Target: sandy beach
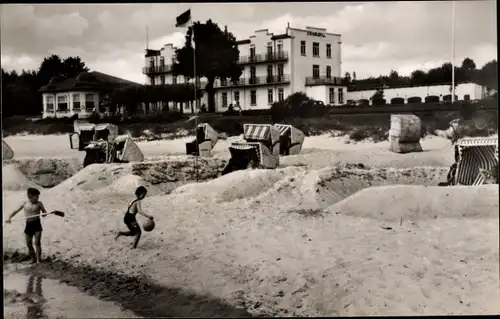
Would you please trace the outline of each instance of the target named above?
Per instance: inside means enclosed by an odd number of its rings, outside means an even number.
[[[69,179],[59,178],[56,186],[42,189],[41,198],[48,210],[57,209],[67,212],[66,218],[51,216],[43,220],[44,232],[42,242],[46,254],[79,267],[86,265],[124,275],[147,279],[159,285],[178,288],[189,293],[212,296],[256,315],[344,316],[349,315],[411,315],[500,314],[499,269],[498,184],[478,187],[437,187],[437,182],[444,181],[453,157],[450,141],[439,137],[428,137],[421,142],[424,152],[401,154],[388,152],[388,143],[346,143],[346,137],[315,136],[306,138],[301,154],[281,158],[280,169],[240,171],[214,179],[229,157],[227,147],[237,136],[217,143],[214,156],[201,162],[201,183],[194,183],[193,157],[183,155],[187,139],[137,143],[147,158],[144,163],[90,165],[81,171],[78,164],[83,154],[70,149],[68,136],[56,136],[12,136],[5,139],[14,151],[16,159],[3,165],[4,218],[24,199],[26,186],[40,185],[39,171],[50,161],[64,161]],[[114,231],[123,228],[122,216],[135,188],[141,184],[152,190],[143,203],[144,210],[155,217],[157,226],[154,231],[144,234],[137,250],[130,250],[131,241],[124,238],[114,241]],[[4,250],[25,252],[21,221],[4,226]],[[33,146],[43,142],[47,149]]]

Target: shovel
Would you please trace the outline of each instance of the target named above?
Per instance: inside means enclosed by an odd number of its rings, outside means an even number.
[[[61,211],[55,210],[48,213],[33,216],[17,218],[11,220],[11,221],[15,221],[24,220],[37,216],[47,216],[53,214],[60,217],[64,217],[65,215],[65,213]]]

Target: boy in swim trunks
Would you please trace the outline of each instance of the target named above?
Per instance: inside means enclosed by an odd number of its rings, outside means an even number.
[[[26,220],[26,225],[24,230],[26,243],[29,253],[33,263],[41,263],[41,252],[42,254],[41,243],[42,227],[40,217],[41,213],[46,214],[47,212],[39,198],[40,193],[38,189],[32,188],[28,188],[27,193],[28,201],[24,202],[21,206],[12,213],[6,222],[10,223],[12,218],[19,212],[24,209]],[[35,239],[35,250],[33,247],[33,236]]]
[[[147,215],[142,210],[141,204],[141,200],[144,199],[147,194],[147,190],[144,186],[140,186],[135,190],[136,200],[132,201],[127,210],[124,217],[124,222],[130,231],[126,232],[118,232],[118,233],[115,239],[117,239],[121,236],[135,236],[135,241],[133,246],[134,250],[136,248],[141,236],[141,230],[139,225],[136,219],[136,214],[138,213],[152,220],[153,220],[153,216]]]

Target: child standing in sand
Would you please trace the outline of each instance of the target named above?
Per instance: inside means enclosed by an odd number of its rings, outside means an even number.
[[[117,239],[121,236],[135,236],[135,241],[133,246],[134,250],[137,246],[141,236],[141,230],[139,225],[136,219],[136,214],[138,213],[152,220],[153,220],[153,216],[148,215],[143,212],[141,206],[141,200],[144,199],[147,194],[147,190],[144,186],[140,186],[135,190],[136,199],[132,201],[127,210],[124,217],[124,221],[125,225],[129,228],[129,232],[118,232],[118,233],[115,239]]]
[[[28,201],[24,202],[21,206],[12,213],[6,222],[10,223],[12,218],[20,211],[24,209],[26,220],[26,225],[24,230],[26,243],[29,253],[33,263],[41,263],[41,252],[42,254],[41,244],[42,226],[40,217],[41,213],[47,214],[47,212],[39,198],[40,193],[38,189],[32,188],[28,188],[27,193]],[[33,236],[35,239],[35,250],[33,247]]]

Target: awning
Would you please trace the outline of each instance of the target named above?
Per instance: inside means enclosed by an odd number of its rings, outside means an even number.
[[[291,130],[291,125],[277,124],[275,124],[275,126],[278,130],[280,134],[280,135],[284,135],[288,130]]]
[[[266,141],[270,140],[270,133],[271,125],[265,124],[261,125],[257,124],[244,124],[244,139],[257,140],[262,141]]]
[[[246,144],[233,143],[229,148],[237,150],[249,150],[253,149],[258,148],[258,145]]]
[[[79,123],[78,126],[78,130],[81,131],[91,131],[95,130],[96,126],[95,124],[89,123]]]
[[[104,124],[98,124],[95,126],[95,130],[97,131],[106,130],[110,129],[112,124],[106,123],[102,123]]]
[[[464,138],[458,141],[457,144],[459,147],[480,146],[493,146],[498,145],[498,138],[484,138],[481,137],[477,138]]]

